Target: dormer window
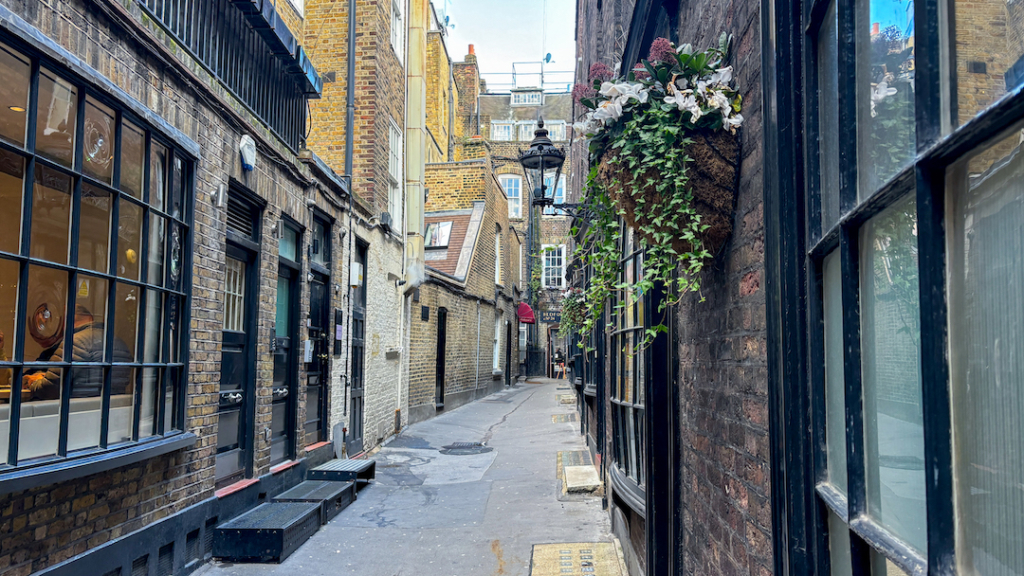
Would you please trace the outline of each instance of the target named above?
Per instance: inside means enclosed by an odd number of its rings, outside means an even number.
[[[539,91],[533,91],[513,92],[511,96],[511,106],[538,106],[543,105],[543,92]]]

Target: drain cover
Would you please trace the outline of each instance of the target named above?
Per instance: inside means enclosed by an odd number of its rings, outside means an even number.
[[[445,446],[438,451],[442,454],[459,456],[464,455],[475,455],[490,452],[493,448],[485,446],[478,442],[456,442]]]

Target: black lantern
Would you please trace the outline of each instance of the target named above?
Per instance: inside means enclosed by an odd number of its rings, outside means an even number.
[[[521,153],[519,160],[524,169],[533,198],[531,203],[535,206],[548,206],[554,203],[554,190],[558,183],[565,158],[564,153],[555,146],[548,137],[548,132],[544,127],[543,119],[539,119],[535,136],[528,149]]]

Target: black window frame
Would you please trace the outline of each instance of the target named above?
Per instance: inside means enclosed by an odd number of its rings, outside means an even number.
[[[8,32],[0,32],[0,41],[29,60],[31,69],[24,144],[20,145],[0,138],[0,149],[25,159],[22,189],[21,234],[18,252],[0,252],[2,259],[19,263],[19,279],[15,321],[17,337],[11,359],[0,361],[1,368],[11,369],[12,392],[9,401],[8,459],[0,465],[0,492],[24,489],[111,469],[192,445],[196,436],[186,431],[185,401],[188,380],[191,277],[195,171],[198,147],[169,125],[61,47],[33,36],[28,28],[11,25]],[[14,393],[26,371],[44,366],[23,359],[29,266],[61,271],[67,274],[66,317],[74,317],[77,279],[81,273],[107,282],[106,316],[113,317],[119,284],[139,288],[136,336],[136,359],[131,362],[114,362],[110,353],[115,339],[113,322],[106,322],[104,362],[45,361],[46,366],[60,367],[64,372],[60,398],[58,447],[55,454],[17,462],[22,401],[20,393]],[[67,263],[52,262],[31,255],[32,203],[36,166],[70,177],[72,184]],[[75,143],[70,167],[47,157],[35,148],[40,74],[44,67],[52,76],[76,88]],[[72,374],[75,367],[103,368],[100,435],[97,447],[68,450]],[[81,216],[82,188],[86,185],[111,195],[106,271],[78,268],[77,232]],[[85,172],[83,156],[87,98],[109,108],[114,113],[113,162],[110,184]],[[109,439],[112,370],[118,367],[134,369],[132,440],[119,442]],[[142,209],[138,280],[118,276],[117,253],[119,212],[124,201]],[[121,135],[124,121],[143,132],[145,141],[140,199],[121,189]],[[156,362],[145,362],[144,351],[146,301],[151,293],[174,298],[177,324],[176,361],[170,361],[172,324],[165,311],[171,307],[164,302]],[[180,192],[178,216],[170,213],[169,194],[158,207],[150,202],[152,145],[159,144],[167,150],[164,190]],[[156,285],[148,280],[150,224],[153,215],[164,219],[164,270]],[[142,381],[145,369],[158,371],[159,382],[154,392],[153,434],[143,437],[140,432]],[[170,254],[175,248],[171,241],[175,231],[180,234],[178,272],[173,275]],[[64,329],[63,349],[73,349],[73,330]],[[169,411],[165,402],[169,379],[175,380]]]
[[[840,216],[838,224],[820,236],[817,182],[818,142],[815,71],[815,38],[830,0],[788,3],[777,0],[762,0],[762,38],[762,72],[764,100],[764,175],[770,436],[772,453],[773,540],[776,574],[829,574],[827,514],[830,509],[849,521],[853,574],[869,573],[871,550],[912,574],[954,574],[957,570],[948,320],[946,211],[949,168],[1006,135],[1006,129],[1024,121],[1024,91],[1016,88],[956,127],[955,37],[951,2],[915,0],[915,153],[909,164],[887,182],[857,202],[857,125],[854,78],[839,76]],[[858,234],[869,220],[908,195],[916,206],[920,342],[927,546],[921,554],[909,549],[866,515],[860,328]],[[843,327],[849,508],[824,479],[824,419],[820,261],[838,247],[843,268]],[[839,23],[839,71],[856,69],[854,0],[836,0]]]

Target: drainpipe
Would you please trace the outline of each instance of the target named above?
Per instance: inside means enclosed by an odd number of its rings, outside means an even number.
[[[349,228],[348,234],[349,242],[348,267],[348,313],[349,325],[346,357],[347,370],[351,372],[352,360],[351,356],[353,332],[352,327],[353,303],[352,274],[354,259],[354,235],[353,231],[354,217],[354,199],[355,191],[353,181],[354,111],[355,113],[355,96],[354,92],[356,36],[354,32],[356,24],[356,0],[349,0],[348,13],[348,56],[346,88],[346,136],[345,173],[349,188],[348,210]],[[346,392],[343,398],[343,416],[347,417],[348,399],[348,376],[346,375]]]
[[[477,322],[476,361],[476,375],[475,390],[479,388],[480,358],[480,324],[481,320],[480,311],[480,301],[477,299]]]

